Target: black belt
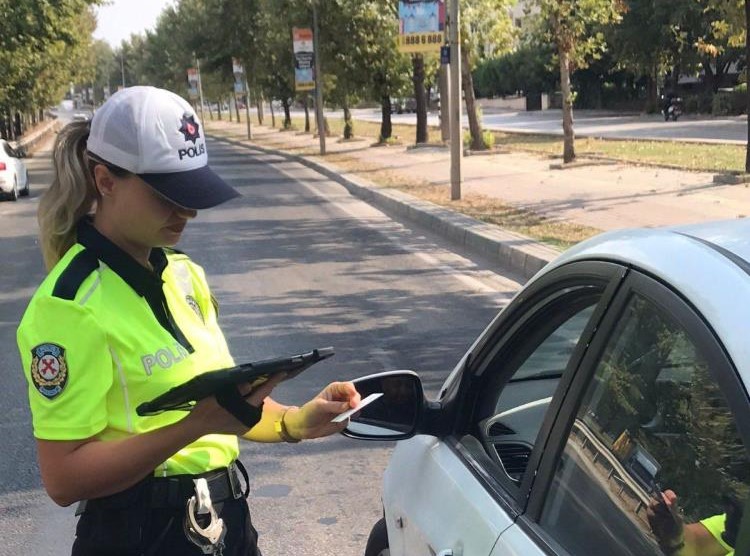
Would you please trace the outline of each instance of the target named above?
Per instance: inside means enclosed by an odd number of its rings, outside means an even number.
[[[233,462],[230,467],[216,470],[197,475],[178,475],[166,477],[155,477],[151,479],[151,508],[184,508],[188,499],[195,494],[195,479],[202,478],[206,479],[212,503],[217,504],[242,497],[247,497],[249,488],[247,472],[240,462]],[[246,489],[243,491],[239,475],[241,471],[245,479]]]
[[[88,511],[124,509],[139,505],[162,509],[166,508],[184,509],[189,498],[195,494],[195,486],[194,479],[202,478],[206,479],[212,502],[217,504],[249,495],[249,480],[247,472],[241,462],[235,461],[227,468],[223,468],[196,475],[177,475],[165,477],[149,477],[122,492],[109,496],[80,502],[76,512],[76,516]],[[239,474],[244,478],[246,487],[243,491]]]

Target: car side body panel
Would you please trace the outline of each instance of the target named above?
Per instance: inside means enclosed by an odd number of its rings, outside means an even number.
[[[433,556],[450,549],[455,554],[478,556],[490,555],[500,534],[514,523],[481,485],[473,474],[448,445],[431,436],[420,435],[397,445],[385,473],[383,499],[390,546],[391,556]]]

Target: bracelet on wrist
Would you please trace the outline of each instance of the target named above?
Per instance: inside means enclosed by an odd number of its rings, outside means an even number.
[[[681,550],[685,545],[684,539],[680,539],[678,542],[668,545],[659,542],[659,546],[663,554],[667,556],[671,556],[675,554]]]
[[[290,434],[287,428],[284,420],[287,413],[292,409],[298,410],[299,408],[296,406],[288,406],[282,413],[280,418],[274,423],[274,427],[275,431],[281,440],[288,443],[298,443],[302,439],[294,437]]]

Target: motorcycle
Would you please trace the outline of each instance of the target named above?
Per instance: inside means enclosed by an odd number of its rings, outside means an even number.
[[[673,120],[671,121],[676,121],[681,116],[683,112],[682,105],[682,99],[679,97],[673,97],[670,99],[666,100],[664,106],[662,110],[662,114],[665,121]]]

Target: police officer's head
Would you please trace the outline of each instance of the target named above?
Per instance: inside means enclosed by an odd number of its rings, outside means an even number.
[[[176,242],[186,219],[194,215],[196,210],[217,205],[239,194],[208,167],[207,152],[202,126],[192,108],[184,99],[166,90],[141,86],[123,89],[112,96],[97,110],[91,122],[73,122],[60,131],[54,149],[55,179],[40,202],[39,215],[42,248],[47,266],[51,268],[75,241],[75,227],[78,220],[93,210],[109,225],[136,235],[133,240],[167,246]]]

